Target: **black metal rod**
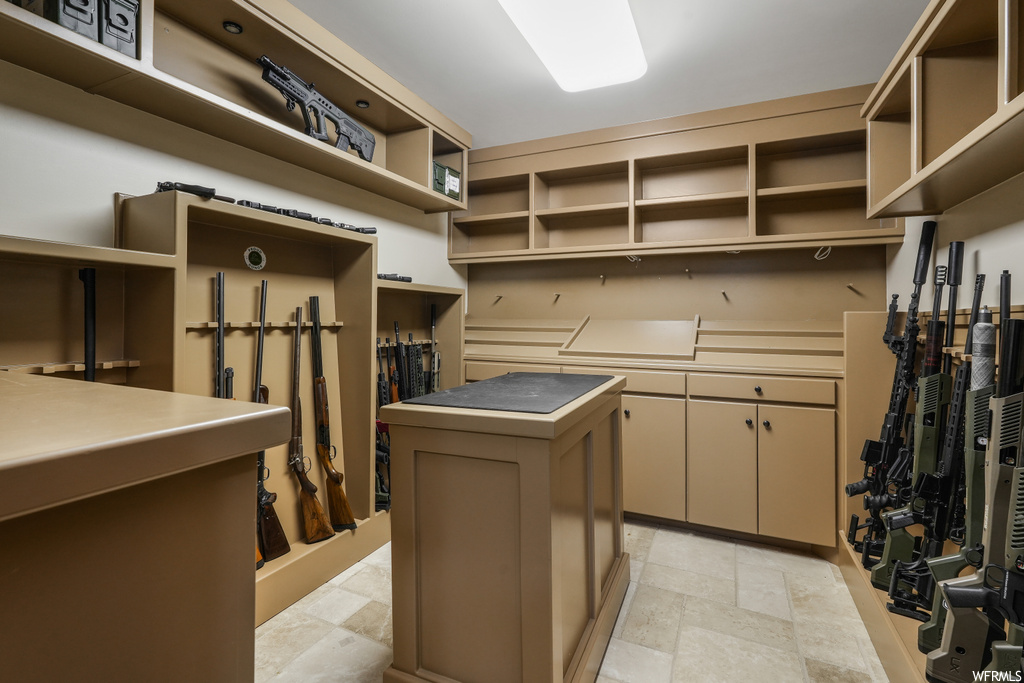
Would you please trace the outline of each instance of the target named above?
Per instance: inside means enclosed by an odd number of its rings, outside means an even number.
[[[224,313],[224,297],[225,275],[223,271],[216,274],[215,295],[216,322],[215,353],[215,396],[219,398],[225,398],[224,363],[225,326]]]
[[[96,358],[95,354],[96,350],[96,270],[92,268],[81,268],[79,272],[79,279],[84,283],[84,347],[85,363],[84,379],[91,382],[95,380]]]

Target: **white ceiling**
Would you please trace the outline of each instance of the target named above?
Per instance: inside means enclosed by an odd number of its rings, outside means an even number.
[[[639,81],[578,93],[561,91],[495,0],[290,0],[293,4],[472,134],[474,148],[478,148],[876,82],[926,6],[929,0],[629,0],[648,62],[648,71]]]

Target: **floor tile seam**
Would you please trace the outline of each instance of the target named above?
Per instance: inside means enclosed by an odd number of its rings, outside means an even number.
[[[282,669],[267,683],[272,683],[280,677],[287,673],[286,669],[296,662],[299,657],[306,654],[337,631],[342,631],[346,634],[352,636],[357,639],[365,641],[373,645],[387,647],[383,644],[339,626],[332,626],[332,629],[326,633],[319,639],[310,644],[300,655],[280,668]],[[393,647],[388,649],[393,652]]]
[[[836,663],[818,659],[815,660],[826,664],[840,668],[865,674],[873,679],[873,676],[864,653],[862,645],[859,637],[854,636],[856,639],[857,648],[860,655],[861,663],[861,668]],[[789,589],[789,581],[792,577],[787,573],[784,572],[787,582],[787,597],[790,602],[790,608],[794,615],[794,633],[798,650],[800,647],[800,639],[796,634],[796,626],[795,611],[792,602],[792,595]],[[824,627],[829,624],[810,620],[800,620],[800,624],[818,627]],[[801,658],[806,666],[806,661],[807,657],[803,655],[801,649]]]
[[[665,568],[672,569],[702,576],[727,579],[735,582],[735,571],[733,577],[733,578],[724,577],[720,574],[700,571],[695,571],[691,569],[685,569],[677,566],[649,560],[643,563],[645,566],[649,564]]]
[[[800,640],[796,630],[795,618],[790,620],[793,625],[794,644],[796,649],[796,653],[799,659],[804,678],[804,683],[810,683],[810,676],[807,667],[806,658],[803,653]],[[789,584],[790,576],[786,571],[782,570],[783,577],[787,602],[789,607],[791,618],[796,616]]]
[[[332,630],[340,627],[319,617],[308,614],[302,610],[300,611],[303,616],[320,622],[328,627],[328,629],[321,638],[294,654],[284,662],[278,666],[278,670],[268,682],[270,683],[282,673],[284,669],[311,649],[317,643],[329,634]],[[258,641],[264,638],[273,631],[269,631],[256,639],[258,646]],[[284,613],[283,610],[279,615]]]

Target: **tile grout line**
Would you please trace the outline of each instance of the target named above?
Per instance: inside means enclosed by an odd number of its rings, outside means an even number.
[[[810,683],[810,678],[806,662],[806,658],[803,654],[799,637],[796,630],[795,617],[795,611],[790,588],[790,577],[789,572],[782,570],[783,580],[785,585],[786,597],[790,612],[790,622],[793,628],[794,644],[804,678],[804,683]]]

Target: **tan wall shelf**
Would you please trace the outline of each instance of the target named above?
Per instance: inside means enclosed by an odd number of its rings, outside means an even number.
[[[1020,72],[1021,38],[1018,0],[933,0],[861,109],[869,130],[869,217],[936,214],[942,212],[1024,171],[1024,123],[1020,115],[1024,109]]]
[[[431,333],[431,305],[436,308],[436,328],[437,352],[441,354],[441,370],[439,382],[441,390],[463,385],[465,381],[462,359],[464,350],[464,299],[465,293],[462,289],[383,280],[376,280],[377,317],[375,336],[379,339],[381,347],[395,347],[394,322],[398,322],[404,344],[421,344],[424,348],[424,369],[430,369]],[[376,378],[377,366],[374,357],[373,373]],[[414,336],[411,343],[408,338],[410,332]]]
[[[432,160],[440,160],[464,174],[467,170],[466,151],[472,141],[467,133],[288,4],[279,0],[242,0],[188,1],[143,0],[140,10],[139,59],[134,60],[9,3],[0,4],[0,58],[86,90],[429,212],[466,208],[465,201],[454,200],[432,189]],[[323,89],[321,93],[375,135],[377,146],[371,163],[305,135],[300,111],[287,112],[280,93],[264,81],[255,59],[264,54]],[[220,25],[228,17],[244,26],[242,35],[228,34]],[[356,107],[356,99],[370,102],[367,110]]]
[[[504,147],[493,153],[481,149],[470,155],[473,179],[469,184],[468,210],[452,215],[448,260],[454,263],[478,263],[519,260],[583,258],[608,255],[778,248],[900,242],[904,231],[898,221],[869,221],[863,216],[867,202],[866,139],[863,121],[854,120],[860,102],[817,110],[821,105],[812,97],[790,101],[785,113],[762,117],[760,107],[736,108],[719,123],[688,127],[681,121],[649,138],[638,131],[646,126],[639,125]],[[815,116],[815,126],[802,125],[805,116]]]
[[[50,374],[76,372],[84,372],[86,368],[84,362],[52,363],[6,366],[0,366],[0,370],[16,373],[31,374]],[[95,367],[96,371],[114,369],[139,367],[140,362],[136,360],[121,359],[117,360],[96,360]]]

